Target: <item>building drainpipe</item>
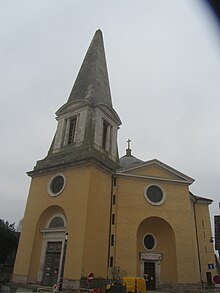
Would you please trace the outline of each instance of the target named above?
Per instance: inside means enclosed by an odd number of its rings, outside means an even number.
[[[111,186],[110,201],[110,210],[109,225],[109,235],[108,250],[107,268],[107,280],[109,277],[109,269],[110,253],[110,249],[111,233],[111,228],[112,212],[112,205],[113,189],[114,179],[114,175],[112,175]]]
[[[58,283],[58,291],[62,291],[63,284],[64,272],[65,263],[66,255],[67,245],[68,237],[68,233],[66,233],[65,237],[64,246],[62,258],[61,263],[61,268],[60,277]]]
[[[197,222],[196,213],[195,206],[198,200],[199,199],[195,198],[195,202],[193,203],[194,215],[195,226],[196,234],[197,250],[198,254],[199,270],[200,276],[200,280],[202,284],[203,282],[202,277],[201,262],[200,252],[199,245],[198,235]]]

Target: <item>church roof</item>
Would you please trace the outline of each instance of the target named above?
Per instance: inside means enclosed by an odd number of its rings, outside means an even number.
[[[191,199],[192,199],[194,203],[201,203],[210,205],[213,201],[212,199],[203,197],[201,196],[196,195],[191,192],[190,193]]]
[[[137,158],[131,154],[131,149],[129,148],[127,149],[126,150],[126,155],[124,155],[124,156],[120,158],[119,162],[120,166],[120,168],[125,169],[137,166],[139,164],[145,162]]]
[[[117,175],[124,176],[132,177],[153,179],[157,180],[179,182],[188,184],[192,184],[194,181],[194,179],[171,167],[160,161],[156,159],[145,161],[139,159],[131,155],[130,140],[128,140],[128,147],[126,150],[126,155],[120,158],[119,161],[120,167],[117,171]],[[155,173],[156,169],[161,171]],[[152,166],[154,170],[152,174]]]
[[[100,29],[95,32],[95,33],[84,59],[81,67],[71,92],[67,103],[79,100],[88,102],[92,104],[104,104],[107,106],[112,108],[112,103],[110,89],[106,60],[104,48],[103,36]]]

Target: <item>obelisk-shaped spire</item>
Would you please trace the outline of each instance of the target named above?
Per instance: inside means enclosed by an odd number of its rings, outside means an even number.
[[[71,92],[67,103],[78,100],[83,100],[93,104],[104,104],[112,108],[112,103],[110,89],[107,67],[104,48],[104,44],[101,30],[97,30],[93,38],[86,54],[79,72]]]

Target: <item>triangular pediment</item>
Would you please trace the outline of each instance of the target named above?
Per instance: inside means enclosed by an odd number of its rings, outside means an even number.
[[[194,179],[186,175],[171,167],[156,159],[146,161],[135,166],[126,169],[120,170],[116,173],[119,175],[123,175],[132,177],[147,178],[160,180],[167,181],[179,182],[188,184],[192,184],[194,181]]]

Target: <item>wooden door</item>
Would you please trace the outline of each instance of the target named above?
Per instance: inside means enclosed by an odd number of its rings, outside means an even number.
[[[43,285],[48,286],[52,286],[57,283],[59,271],[60,269],[60,259],[62,246],[62,242],[48,242],[47,245],[46,255],[45,259],[44,270],[43,281]]]

